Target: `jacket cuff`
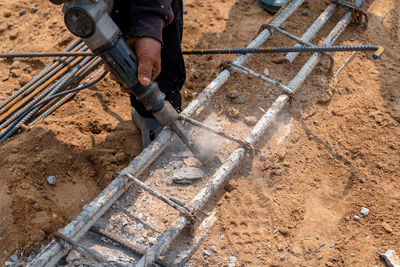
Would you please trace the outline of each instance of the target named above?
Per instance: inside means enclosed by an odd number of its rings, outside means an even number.
[[[151,37],[161,42],[162,44],[162,31],[166,23],[165,19],[158,15],[150,13],[141,13],[140,15],[136,15],[134,19],[131,27],[128,33],[128,37]]]

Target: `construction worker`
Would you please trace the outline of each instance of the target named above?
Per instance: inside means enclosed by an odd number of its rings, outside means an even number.
[[[161,90],[166,94],[166,98],[179,113],[181,110],[181,96],[180,91],[184,83],[186,76],[184,61],[181,47],[183,24],[183,9],[182,0],[115,0],[112,17],[124,34],[128,44],[136,54],[138,58],[138,79],[141,84],[145,86],[149,85],[150,79],[154,79],[158,83]],[[132,117],[142,134],[142,142],[143,148],[147,147],[155,137],[156,133],[161,130],[161,125],[144,106],[141,102],[137,101],[134,95],[130,94],[131,105],[133,106]],[[111,79],[117,80],[114,75],[110,74]]]
[[[138,79],[141,84],[145,86],[149,85],[150,79],[154,79],[158,83],[161,90],[166,94],[166,98],[179,113],[181,110],[181,96],[180,91],[184,83],[186,75],[184,61],[181,47],[183,24],[183,7],[182,0],[115,0],[112,17],[126,37],[128,45],[132,47],[138,58],[139,63],[138,68]],[[143,148],[147,147],[161,129],[161,125],[153,116],[150,112],[146,110],[143,104],[136,100],[135,96],[131,92],[130,97],[133,108],[132,113],[132,117],[136,125],[141,130]],[[275,12],[281,8],[288,0],[258,0],[259,4],[270,12]],[[111,79],[117,79],[111,73]]]

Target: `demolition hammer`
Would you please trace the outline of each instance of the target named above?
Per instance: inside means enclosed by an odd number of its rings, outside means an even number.
[[[146,87],[141,85],[138,81],[137,75],[138,69],[138,61],[136,55],[126,43],[119,28],[110,16],[113,6],[114,0],[49,0],[54,4],[59,5],[63,4],[64,21],[69,31],[76,36],[81,38],[96,56],[100,56],[119,80],[123,86],[131,90],[138,100],[143,103],[147,110],[151,111],[155,118],[159,121],[162,126],[170,126],[173,130],[185,144],[194,155],[203,163],[207,162],[206,156],[201,154],[199,147],[194,143],[178,120],[178,113],[169,102],[165,100],[165,95],[160,89],[157,83],[153,81]]]

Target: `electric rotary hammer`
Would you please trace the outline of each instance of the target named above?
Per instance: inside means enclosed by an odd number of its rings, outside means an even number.
[[[131,90],[138,100],[142,102],[147,110],[151,111],[155,118],[160,122],[162,126],[170,126],[198,159],[204,163],[207,158],[201,154],[199,149],[190,138],[178,120],[178,113],[169,102],[165,100],[165,95],[159,88],[158,84],[152,80],[148,87],[142,86],[137,80],[138,62],[136,55],[126,43],[119,28],[110,16],[114,2],[113,0],[49,0],[54,4],[59,5],[63,4],[64,22],[69,31],[83,40],[93,53],[101,57],[111,70],[117,77],[123,86]]]

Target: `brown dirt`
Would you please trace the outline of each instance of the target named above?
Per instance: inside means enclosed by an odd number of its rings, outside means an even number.
[[[218,221],[212,233],[191,260],[194,265],[207,266],[226,265],[230,256],[237,256],[237,267],[244,263],[251,266],[272,265],[306,265],[369,266],[382,265],[377,253],[390,249],[400,250],[399,244],[400,226],[398,222],[400,202],[399,181],[400,142],[399,138],[400,102],[397,87],[400,77],[398,73],[399,55],[392,47],[400,45],[399,4],[396,0],[368,1],[366,10],[371,14],[369,27],[365,32],[358,26],[350,26],[338,41],[342,44],[379,43],[386,48],[386,53],[380,61],[372,62],[367,54],[359,53],[337,78],[327,75],[325,64],[319,66],[297,94],[289,113],[283,117],[288,120],[292,117],[289,136],[281,143],[280,132],[271,139],[260,142],[251,172],[247,174],[237,173],[231,183],[235,189],[223,195],[216,208]],[[0,200],[0,252],[7,250],[9,255],[0,254],[0,262],[19,249],[49,240],[53,232],[66,224],[111,181],[117,172],[125,167],[140,151],[139,133],[130,121],[129,99],[110,81],[106,80],[95,87],[79,94],[42,123],[23,131],[0,146]],[[188,0],[185,4],[185,19],[184,48],[243,47],[255,36],[261,24],[271,17],[254,3],[247,0],[206,1]],[[40,0],[12,1],[0,0],[0,51],[60,51],[72,38],[63,27],[60,9]],[[216,76],[221,60],[232,58],[224,56],[186,57],[187,81],[182,91],[186,104]],[[245,95],[254,107],[267,108],[270,102],[261,82],[235,74],[233,78],[214,99],[220,110],[227,110],[231,105],[224,95],[234,89]],[[18,89],[21,78],[12,78],[9,73],[12,66],[30,75],[37,73],[48,61],[44,60],[22,60],[17,63],[7,60],[0,60],[0,86],[8,89],[0,91],[1,100],[8,92]],[[306,55],[302,55],[289,70],[287,65],[273,63],[280,55],[254,57],[247,65],[262,73],[266,66],[270,69],[273,77],[287,82],[306,60]],[[308,5],[302,7],[286,25],[285,29],[299,35],[326,6],[325,1],[309,1]],[[358,223],[351,218],[359,214],[361,206],[368,207],[372,213]],[[343,13],[341,10],[320,33],[325,36]],[[285,39],[274,36],[267,46],[293,44]],[[335,70],[347,59],[349,53],[337,53]],[[241,116],[262,114],[247,107],[241,110]],[[57,186],[47,185],[46,178],[50,175],[57,175]],[[218,248],[209,258],[202,255],[202,250],[209,250],[213,244]],[[26,8],[28,13],[20,17],[20,10]],[[30,12],[32,5],[40,9],[35,13]],[[304,9],[309,9],[309,16],[301,15]],[[383,228],[384,224],[390,225],[392,232]],[[382,23],[379,18],[389,12]]]

